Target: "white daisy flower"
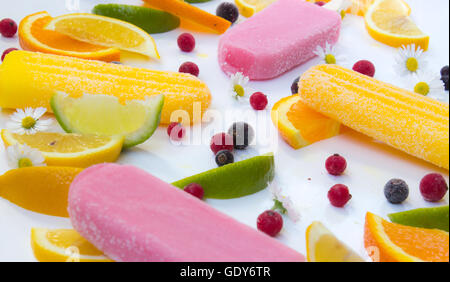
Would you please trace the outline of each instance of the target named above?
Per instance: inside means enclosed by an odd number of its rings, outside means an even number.
[[[317,46],[315,52],[314,50],[314,54],[321,58],[325,64],[342,64],[344,61],[344,57],[340,55],[336,52],[336,49],[327,42],[324,49],[321,45]]]
[[[347,9],[351,7],[349,6],[352,6],[352,1],[348,0],[335,0],[327,3],[322,7],[335,11],[339,14],[340,14],[342,19],[344,19],[345,18]]]
[[[395,67],[397,73],[403,76],[413,74],[417,74],[425,69],[427,63],[424,59],[424,50],[419,47],[416,48],[415,44],[406,46],[402,46],[399,50],[399,52],[396,58],[396,62]]]
[[[251,89],[248,86],[249,78],[245,76],[240,72],[238,72],[233,75],[231,75],[230,79],[231,83],[230,88],[231,95],[237,99],[240,97],[245,97],[245,95],[250,93]]]
[[[6,127],[14,133],[23,134],[34,134],[39,131],[44,131],[48,129],[52,122],[52,120],[48,119],[43,120],[39,119],[46,113],[46,108],[40,107],[35,109],[29,108],[24,109],[26,110],[19,109],[10,117],[10,121],[7,122]]]
[[[274,202],[273,210],[277,210],[283,214],[286,214],[292,221],[296,222],[300,219],[300,215],[294,206],[293,203],[290,198],[282,195],[281,193],[281,189],[274,183],[275,182],[271,183],[269,188],[272,194],[272,195]]]
[[[45,166],[45,159],[40,151],[32,148],[26,145],[15,144],[15,145],[7,147],[7,151],[8,165],[13,169],[35,166]]]
[[[443,95],[445,91],[444,84],[438,75],[434,75],[430,73],[423,72],[413,75],[411,80],[410,87],[413,92],[439,100],[443,98]]]

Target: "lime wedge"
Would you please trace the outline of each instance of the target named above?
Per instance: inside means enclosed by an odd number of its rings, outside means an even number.
[[[180,19],[172,14],[163,11],[152,9],[147,7],[117,4],[99,4],[94,7],[92,11],[95,14],[125,21],[133,24],[151,34],[167,32],[177,28],[180,24]]]
[[[204,198],[223,199],[228,199],[237,198],[253,194],[267,187],[274,177],[274,155],[271,153],[265,155],[257,156],[249,159],[219,167],[172,183],[173,185],[182,189],[187,185],[193,183],[199,183],[204,189]]]
[[[134,100],[128,101],[124,104],[119,103],[119,100],[115,96],[85,94],[79,98],[73,98],[62,92],[57,92],[51,99],[50,103],[53,111],[58,122],[65,131],[69,133],[90,134],[105,136],[121,135],[125,137],[124,146],[125,148],[137,145],[144,142],[151,137],[159,124],[165,96],[161,95],[150,96],[145,100]]]
[[[449,232],[449,205],[445,206],[428,208],[422,208],[401,212],[389,214],[388,216],[393,223],[416,227],[432,229],[438,229],[443,230]]]

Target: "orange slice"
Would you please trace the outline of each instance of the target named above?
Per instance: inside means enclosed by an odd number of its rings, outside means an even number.
[[[306,106],[298,95],[293,95],[282,99],[275,104],[271,112],[272,121],[279,131],[284,140],[294,149],[298,149],[319,141],[338,135],[340,130],[340,123],[317,112]]]
[[[376,0],[368,9],[365,15],[365,21],[366,27],[370,35],[376,40],[392,47],[400,47],[403,45],[407,45],[414,44],[421,47],[425,52],[428,48],[429,42],[429,36],[425,34],[420,30],[409,16],[410,11],[409,7],[401,0]]]
[[[369,212],[366,216],[365,231],[364,237],[365,247],[367,251],[374,261],[379,262],[419,262],[423,261],[432,262],[449,262],[449,233],[441,230],[412,227],[391,223],[385,220],[380,217]]]
[[[21,47],[26,50],[75,57],[86,59],[102,60],[108,62],[120,60],[120,50],[113,48],[107,48],[79,41],[70,37],[54,31],[43,29],[53,18],[46,12],[39,12],[26,17],[20,22],[18,35]]]
[[[186,21],[195,23],[203,27],[211,32],[222,34],[231,26],[231,22],[224,19],[215,15],[209,13],[199,8],[189,4],[181,0],[144,0],[150,7],[162,10],[170,13],[177,16]]]

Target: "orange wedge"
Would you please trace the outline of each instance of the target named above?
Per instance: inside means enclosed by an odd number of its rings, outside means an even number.
[[[364,240],[366,249],[373,261],[380,262],[449,262],[449,233],[447,232],[435,229],[426,229],[401,225],[388,222],[380,217],[369,212],[366,217]]]
[[[144,0],[150,7],[162,10],[170,13],[177,16],[183,20],[195,23],[203,27],[211,32],[222,34],[231,26],[231,22],[224,19],[215,15],[209,13],[203,10],[183,1],[177,0]]]
[[[403,0],[376,0],[369,8],[365,14],[365,21],[366,27],[370,35],[376,40],[392,47],[400,47],[403,45],[407,45],[414,44],[421,47],[425,52],[428,48],[429,42],[429,36],[425,34],[420,30],[409,16],[410,12],[410,8],[405,4]]]
[[[113,48],[107,48],[80,41],[54,31],[43,29],[53,18],[46,12],[39,12],[26,17],[20,22],[18,35],[21,47],[25,50],[75,57],[86,59],[100,60],[108,62],[115,61],[120,61],[120,50]]]
[[[317,112],[306,106],[298,95],[291,95],[293,96],[286,97],[277,102],[272,109],[271,114],[272,121],[279,131],[284,140],[294,149],[298,149],[319,141],[338,135],[340,130],[340,123]]]

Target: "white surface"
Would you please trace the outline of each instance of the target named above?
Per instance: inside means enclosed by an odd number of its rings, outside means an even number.
[[[444,171],[359,135],[345,134],[296,151],[291,148],[279,138],[270,120],[269,113],[270,106],[283,97],[290,95],[290,87],[293,80],[311,66],[319,63],[319,59],[314,59],[274,80],[251,83],[251,88],[268,94],[270,105],[267,110],[261,113],[257,123],[251,122],[259,134],[266,134],[266,130],[276,139],[269,145],[260,144],[237,154],[238,159],[274,150],[276,158],[277,179],[285,194],[290,196],[303,217],[295,224],[285,217],[285,227],[277,239],[305,254],[305,229],[314,220],[320,220],[340,238],[359,253],[363,254],[363,229],[365,212],[370,211],[385,217],[387,213],[436,205],[448,204],[448,194],[441,203],[431,204],[424,201],[419,193],[418,184],[425,174],[436,171],[444,174],[448,181],[448,171]],[[164,128],[159,128],[153,137],[144,144],[128,151],[120,157],[119,162],[136,165],[167,181],[172,181],[216,167],[213,156],[208,145],[212,132],[226,131],[234,119],[243,121],[243,112],[253,113],[248,104],[235,102],[227,92],[229,81],[219,68],[216,56],[218,36],[195,34],[197,45],[195,52],[189,54],[181,53],[176,44],[176,37],[183,31],[178,29],[169,33],[154,36],[162,58],[159,62],[124,58],[124,63],[147,68],[176,71],[181,63],[188,60],[196,62],[200,68],[200,78],[206,82],[212,91],[213,99],[211,109],[223,112],[234,111],[230,120],[216,120],[203,124],[203,130],[197,125],[191,131],[202,132],[203,144],[177,146],[169,142]],[[71,228],[70,220],[42,215],[25,210],[0,198],[0,261],[35,261],[30,245],[30,227]],[[359,59],[370,59],[377,68],[376,78],[399,85],[403,85],[392,67],[396,50],[375,41],[366,32],[362,18],[349,15],[345,20],[338,48],[347,58],[349,67]],[[431,67],[438,74],[441,67],[448,64],[449,44],[449,2],[438,0],[431,1],[415,0],[410,2],[413,20],[432,38],[427,56]],[[232,200],[207,200],[210,205],[255,228],[257,215],[272,206],[270,192],[266,190],[251,196]],[[54,16],[69,13],[62,0],[15,0],[0,8],[0,18],[10,17],[18,22],[26,15],[44,10]],[[410,197],[403,205],[390,205],[383,196],[383,185],[393,177],[405,179],[410,187]],[[338,182],[348,185],[354,197],[344,209],[335,208],[330,205],[326,196],[329,188]],[[324,168],[325,159],[335,152],[347,157],[348,168],[344,176],[334,177],[327,174]],[[82,0],[80,8],[87,13],[95,4],[113,2],[139,5],[140,1],[104,1]],[[19,46],[17,37],[10,39],[0,38],[0,50]],[[2,145],[0,151],[0,174],[7,170],[5,151]],[[221,0],[197,5],[213,13]],[[0,127],[4,126],[7,114],[1,113]]]

